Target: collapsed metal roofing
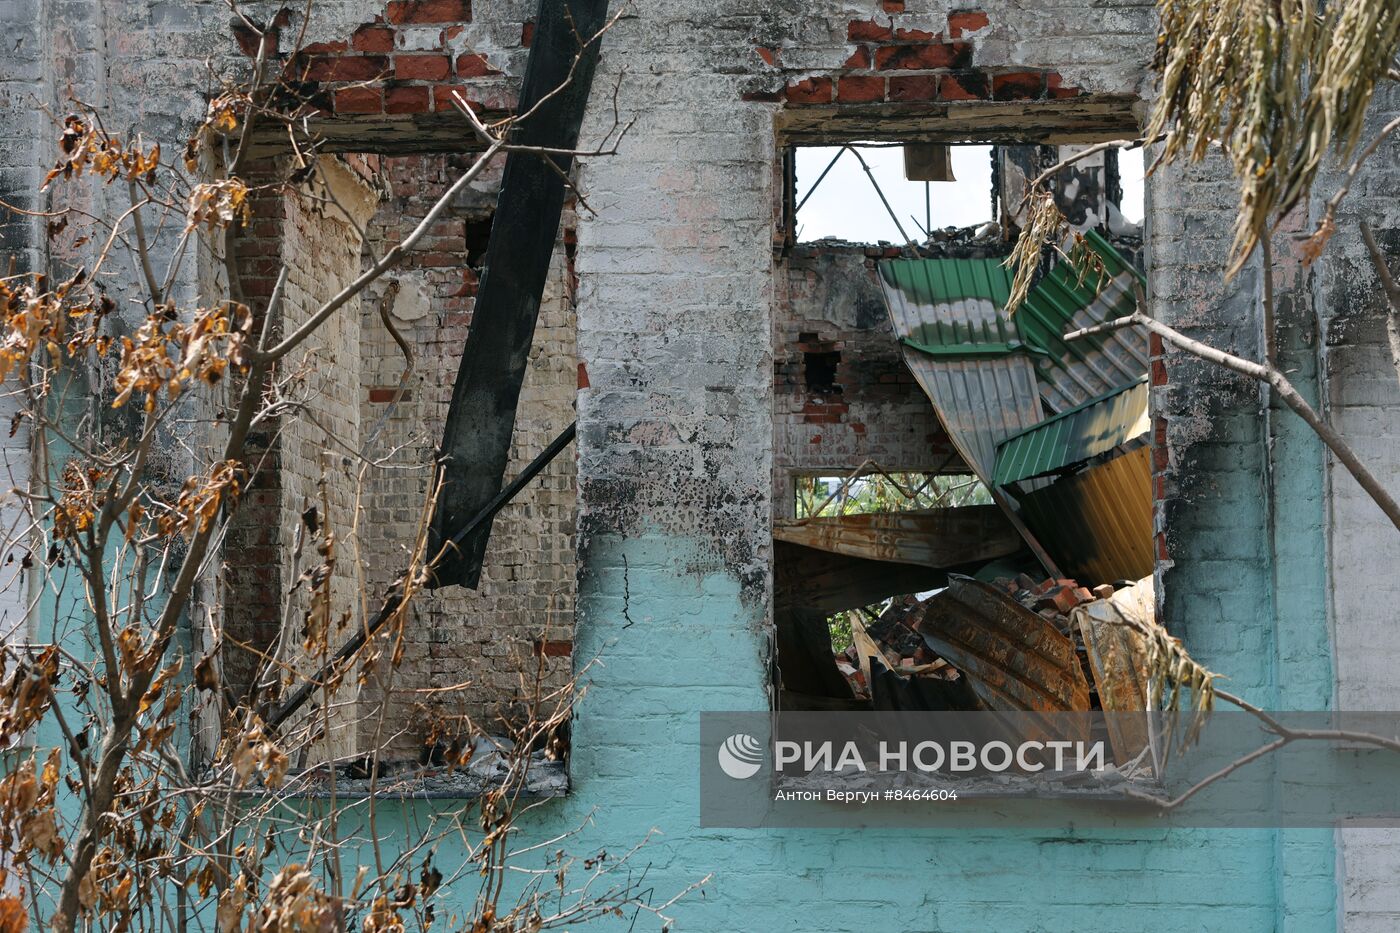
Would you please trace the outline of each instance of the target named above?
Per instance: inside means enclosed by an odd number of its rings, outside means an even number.
[[[1066,259],[1056,264],[1030,291],[1013,318],[1029,350],[1036,354],[1036,373],[1043,403],[1058,413],[1102,396],[1146,374],[1150,349],[1146,332],[1139,328],[1123,328],[1066,342],[1063,334],[1127,315],[1136,308],[1136,292],[1147,280],[1097,232],[1088,230],[1081,244],[1067,243],[1064,248]]]
[[[989,709],[1007,711],[1080,711],[1089,709],[1089,689],[1073,642],[1047,621],[996,588],[969,578],[951,575],[948,589],[923,603],[923,617],[916,628],[932,649],[966,675],[974,692]]]
[[[1020,514],[1041,543],[1067,573],[1090,585],[1137,579],[1150,575],[1154,565],[1153,532],[1153,502],[1149,447],[1142,445],[1127,453],[1019,496]]]
[[[1122,316],[1134,309],[1143,278],[1105,239],[1091,230],[1080,237],[1071,235],[1061,249],[1062,260],[1040,279],[1014,317],[1005,312],[1013,274],[1000,260],[900,259],[879,264],[884,297],[907,364],[964,461],[990,487],[993,497],[1048,570],[1064,564],[1096,580],[1135,579],[1151,571],[1151,513],[1150,466],[1145,456],[1129,456],[1053,483],[1041,478],[1116,450],[1148,431],[1148,340],[1139,329],[1122,328],[1067,343],[1064,334]],[[1014,507],[1001,487],[1022,483]],[[1044,420],[1044,410],[1060,413]]]
[[[1149,429],[1147,376],[1143,375],[1129,384],[1049,418],[1035,426],[1012,435],[999,444],[993,483],[1000,485],[1048,474],[1108,452],[1146,433]]]
[[[957,507],[816,517],[775,521],[773,539],[853,557],[941,568],[946,568],[977,560],[988,560],[1014,553],[1020,546],[1019,535],[996,506],[964,506]]]
[[[886,303],[906,363],[930,401],[959,454],[984,482],[991,482],[998,440],[1041,422],[1043,415],[1034,369],[1025,353],[1015,323],[1002,311],[1010,292],[1010,273],[999,260],[900,259],[880,263],[879,270]]]

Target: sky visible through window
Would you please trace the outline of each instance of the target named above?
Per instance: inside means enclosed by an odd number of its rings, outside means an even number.
[[[856,243],[902,242],[902,238],[858,161],[849,151],[840,158],[798,214],[798,241],[812,241],[829,236]],[[952,146],[952,163],[956,182],[932,182],[928,187],[928,211],[934,228],[975,226],[992,219],[990,146]],[[905,181],[902,148],[895,145],[859,149],[909,237],[922,242],[926,214],[925,183]],[[1141,148],[1120,153],[1120,171],[1124,192],[1122,212],[1127,220],[1140,224],[1143,216],[1143,156]],[[802,147],[797,150],[797,190],[799,202],[839,151],[840,147]]]

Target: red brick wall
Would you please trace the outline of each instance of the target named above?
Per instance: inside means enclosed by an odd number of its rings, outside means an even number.
[[[282,47],[288,76],[305,83],[315,104],[325,113],[338,115],[417,114],[453,110],[453,92],[459,92],[477,109],[500,111],[513,110],[518,102],[515,80],[505,75],[505,62],[495,61],[467,45],[464,24],[472,22],[471,0],[390,0],[386,7],[340,39],[317,42],[297,51]],[[234,29],[244,53],[252,57],[258,51],[254,39]],[[527,48],[532,36],[532,23],[523,23],[514,48]],[[279,38],[284,45],[294,39],[285,28]]]
[[[790,107],[846,105],[867,106],[873,103],[918,104],[933,101],[1025,101],[1075,97],[1083,93],[1079,88],[1066,86],[1059,72],[1045,69],[981,68],[974,63],[976,42],[991,23],[988,14],[979,10],[959,10],[948,13],[945,29],[937,32],[903,25],[904,4],[889,2],[883,4],[884,16],[849,22],[846,33],[853,50],[839,73],[791,79],[779,95]],[[761,46],[754,51],[772,67],[782,67],[780,50]],[[750,99],[761,99],[771,95],[761,92],[745,95]]]

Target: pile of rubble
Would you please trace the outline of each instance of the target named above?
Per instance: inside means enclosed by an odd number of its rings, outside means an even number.
[[[852,644],[835,659],[857,699],[872,701],[877,709],[995,709],[998,704],[987,702],[985,693],[959,683],[978,676],[977,669],[959,670],[965,659],[944,657],[937,645],[946,644],[934,631],[948,614],[964,612],[963,604],[947,601],[943,589],[927,597],[903,596],[893,598],[876,620],[866,625],[852,615]],[[1114,585],[1100,585],[1091,590],[1068,578],[1033,579],[1025,573],[975,585],[1002,602],[1014,605],[1002,613],[1002,618],[1017,617],[1024,629],[1039,625],[1027,612],[1048,624],[1064,646],[1066,654],[1062,672],[1086,685],[1090,708],[1100,709],[1087,647],[1072,614],[1077,607],[1114,596]],[[1042,670],[1006,671],[1000,673],[1032,679],[1046,676]],[[1053,637],[1044,631],[1026,636],[1044,639]],[[1009,651],[1007,664],[1019,653]],[[1070,644],[1077,664],[1069,659]]]

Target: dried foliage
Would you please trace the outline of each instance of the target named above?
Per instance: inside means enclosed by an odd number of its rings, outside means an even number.
[[[1309,192],[1329,152],[1343,160],[1351,158],[1361,139],[1365,114],[1378,82],[1384,80],[1400,47],[1400,5],[1390,0],[1338,0],[1324,4],[1309,0],[1220,0],[1160,0],[1161,33],[1154,65],[1161,75],[1161,93],[1145,135],[1150,139],[1165,132],[1164,163],[1180,157],[1199,162],[1217,145],[1225,152],[1242,187],[1229,272],[1234,274],[1249,257],[1260,239]]]
[[[1090,246],[1082,233],[1072,227],[1059,209],[1052,194],[1046,191],[1036,191],[1030,195],[1027,226],[1003,264],[1014,271],[1010,294],[1006,307],[1007,314],[1014,315],[1035,285],[1043,263],[1043,252],[1049,246],[1059,261],[1069,263],[1076,274],[1076,285],[1081,287],[1092,278],[1095,291],[1102,291],[1112,279],[1101,256]]]
[[[1015,271],[1006,308],[1008,314],[1014,314],[1028,295],[1042,262],[1042,252],[1046,244],[1058,239],[1067,222],[1057,206],[1052,192],[1042,190],[1029,193],[1027,223],[1005,262],[1006,266]]]
[[[54,181],[80,178],[87,172],[95,174],[109,183],[120,178],[131,180],[143,179],[150,183],[155,183],[155,173],[160,165],[160,148],[158,143],[143,151],[140,140],[128,145],[97,127],[95,122],[84,116],[75,114],[67,117],[58,144],[60,155],[54,167],[46,176],[41,190],[47,190]]]

